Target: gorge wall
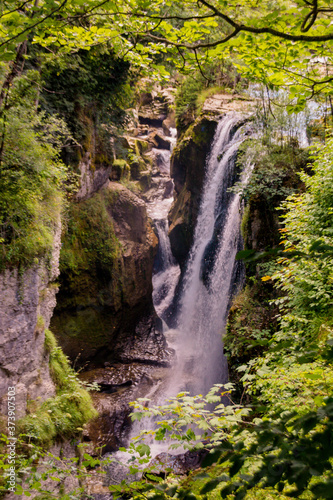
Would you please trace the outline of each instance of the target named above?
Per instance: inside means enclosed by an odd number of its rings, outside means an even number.
[[[161,326],[154,310],[152,300],[152,272],[157,240],[140,193],[150,188],[150,182],[157,155],[152,150],[163,146],[170,149],[170,142],[161,129],[165,119],[170,127],[175,124],[169,109],[170,97],[154,93],[148,95],[134,112],[136,118],[128,130],[129,135],[115,144],[103,145],[93,120],[81,114],[87,140],[78,158],[79,189],[70,203],[63,225],[62,244],[60,222],[54,237],[51,262],[41,261],[22,271],[16,268],[3,272],[0,277],[0,343],[1,350],[0,367],[0,407],[2,415],[6,415],[6,396],[8,386],[16,385],[17,395],[18,419],[26,415],[28,401],[35,401],[37,405],[56,394],[49,367],[49,353],[45,346],[45,329],[51,326],[65,352],[74,360],[79,356],[79,364],[90,362],[89,367],[102,366],[107,362],[130,362],[165,363],[164,343]],[[59,277],[59,256],[61,245],[60,271]]]
[[[56,282],[59,272],[59,261],[61,228],[60,223],[54,236],[52,257],[50,263],[42,262],[21,273],[18,269],[6,270],[0,277],[0,413],[6,415],[7,393],[9,386],[16,386],[17,397],[17,418],[25,416],[28,398],[42,401],[54,395],[55,389],[49,371],[49,356],[44,347],[45,329],[49,327],[50,322],[56,302],[56,293],[58,289]]]

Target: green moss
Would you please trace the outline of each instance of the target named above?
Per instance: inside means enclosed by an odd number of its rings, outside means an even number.
[[[110,315],[102,315],[101,306],[116,311],[121,307],[123,288],[121,280],[122,273],[121,262],[122,247],[115,235],[111,213],[112,207],[116,204],[119,197],[119,190],[105,189],[99,192],[89,199],[79,203],[72,204],[70,208],[70,218],[64,239],[60,257],[61,281],[61,289],[58,296],[56,312],[52,320],[52,328],[58,338],[62,338],[62,343],[71,354],[79,352],[82,347],[82,343],[97,347],[106,343],[110,340],[110,332],[115,325],[110,324]]]
[[[184,148],[186,141],[192,140],[197,146],[201,147],[211,142],[216,125],[217,122],[209,117],[205,116],[200,116],[186,131],[182,140],[176,148],[176,152]]]
[[[50,353],[50,358],[49,363],[51,376],[55,384],[56,390],[56,396],[48,399],[36,408],[34,404],[29,406],[32,413],[20,420],[17,425],[18,431],[39,444],[44,446],[48,446],[58,439],[67,439],[73,437],[81,432],[83,426],[91,419],[97,416],[97,413],[93,406],[91,398],[89,394],[80,383],[74,371],[70,366],[67,358],[57,344],[56,340],[50,330],[46,330],[45,341],[45,350]]]
[[[24,77],[16,79],[12,92],[18,92],[16,99],[21,105],[11,105],[6,116],[6,130],[2,160],[0,182],[0,235],[0,272],[7,267],[27,267],[36,264],[36,259],[41,258],[50,259],[52,251],[54,231],[57,227],[63,204],[63,184],[66,179],[66,167],[59,159],[60,147],[59,142],[68,135],[68,131],[63,121],[54,117],[47,118],[42,114],[36,114],[35,107],[35,98],[32,102],[22,96],[18,97],[24,89],[27,82]],[[38,76],[33,72],[29,76],[29,86]],[[57,136],[52,132],[57,129]]]
[[[45,329],[45,334],[44,347],[47,353],[49,353],[54,350],[57,346],[57,343],[55,338],[51,331],[49,329]]]
[[[199,113],[201,110],[204,104],[207,99],[215,94],[226,94],[226,87],[215,86],[214,87],[210,87],[201,91],[198,95],[196,99],[196,107]]]
[[[127,179],[129,178],[130,174],[130,167],[125,159],[115,159],[113,163],[113,169],[115,173],[118,180]]]
[[[35,329],[35,335],[38,335],[44,331],[45,326],[45,322],[44,318],[40,315],[37,316],[37,321]]]
[[[125,187],[131,191],[135,194],[137,194],[141,192],[144,185],[145,186],[147,185],[144,183],[142,184],[140,179],[140,182],[130,180],[125,178],[126,179],[121,179],[120,183]]]
[[[107,209],[110,199],[107,190],[102,190],[89,199],[79,203],[72,203],[69,209],[67,230],[64,239],[60,257],[60,268],[62,273],[79,273],[85,270],[98,270],[112,272],[119,255],[120,247],[114,231],[112,219]]]
[[[244,210],[241,223],[241,234],[244,241],[244,242],[248,241],[248,229],[250,218],[250,206],[248,205],[246,205],[244,209]]]

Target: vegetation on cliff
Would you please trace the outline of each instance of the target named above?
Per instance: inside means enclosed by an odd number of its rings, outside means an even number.
[[[71,137],[65,123],[57,116],[45,116],[45,113],[36,114],[34,104],[38,90],[36,85],[31,84],[31,79],[36,77],[35,72],[30,72],[17,79],[11,88],[11,95],[6,99],[7,106],[2,133],[0,160],[0,247],[0,269],[10,266],[23,266],[30,265],[41,257],[50,257],[52,249],[54,231],[59,227],[64,195],[63,185],[66,179],[66,168],[59,156],[62,144]]]
[[[56,388],[56,395],[44,401],[41,405],[36,401],[30,401],[28,415],[18,422],[18,431],[25,436],[26,439],[39,445],[48,446],[58,440],[62,440],[80,436],[82,432],[82,428],[88,421],[97,416],[97,412],[94,408],[90,395],[79,381],[75,372],[70,366],[68,359],[63,353],[51,331],[47,329],[45,331],[45,349],[49,354],[49,363],[51,376]]]

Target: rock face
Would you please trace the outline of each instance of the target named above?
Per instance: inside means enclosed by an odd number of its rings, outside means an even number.
[[[50,264],[47,266],[45,262],[40,263],[20,274],[17,269],[5,271],[0,277],[0,414],[6,414],[7,392],[9,386],[16,386],[16,418],[22,417],[26,414],[27,399],[42,401],[54,395],[55,389],[49,373],[49,362],[48,355],[44,348],[45,330],[49,325],[56,302],[55,296],[58,289],[54,282],[59,273],[60,230],[60,223],[54,238],[54,249]]]
[[[166,120],[169,114],[169,108],[173,101],[172,89],[157,89],[155,88],[152,92],[148,92],[141,95],[141,100],[138,113],[139,121],[142,125],[147,125],[155,127],[162,127],[163,121]]]
[[[90,453],[96,454],[96,449],[102,446],[102,453],[106,453],[117,450],[121,446],[127,446],[128,442],[128,438],[131,426],[131,420],[129,416],[131,409],[129,402],[133,401],[140,397],[144,397],[162,380],[165,375],[167,368],[149,364],[141,360],[140,362],[135,362],[127,364],[121,364],[117,363],[112,366],[98,369],[83,373],[80,378],[86,382],[96,382],[100,385],[101,391],[92,395],[95,406],[99,413],[98,418],[89,423],[84,432],[84,440],[91,443]],[[166,353],[165,362],[167,359],[168,353]]]
[[[98,367],[103,362],[117,360],[125,350],[125,346],[131,346],[128,351],[135,352],[135,344],[140,342],[140,337],[158,330],[158,325],[155,321],[152,300],[152,272],[157,240],[147,216],[145,203],[133,193],[119,183],[110,182],[105,188],[85,203],[80,212],[85,208],[88,219],[80,229],[81,233],[87,232],[92,224],[96,224],[97,232],[88,234],[86,239],[76,239],[74,244],[69,243],[75,259],[81,260],[75,247],[89,243],[96,248],[97,261],[92,260],[94,248],[85,248],[87,257],[86,266],[82,265],[75,268],[63,265],[61,277],[61,287],[57,299],[57,305],[52,322],[52,330],[58,338],[65,352],[74,360],[80,352],[80,361],[93,360]],[[105,239],[110,239],[110,233],[114,238],[113,255],[97,253],[106,244]],[[91,214],[87,209],[88,203],[94,204],[98,200],[104,211]],[[103,226],[99,229],[98,225],[109,226],[110,231],[101,240]],[[145,328],[140,328],[139,321],[143,318],[149,318]],[[69,232],[66,245],[75,236]],[[104,215],[100,222],[95,220],[99,213]],[[137,357],[133,353],[131,359]]]
[[[201,111],[206,114],[220,115],[231,111],[242,112],[250,112],[254,110],[255,102],[252,98],[248,98],[235,94],[214,94],[206,99],[206,100]]]
[[[193,240],[193,235],[198,213],[204,180],[206,159],[212,142],[217,125],[217,119],[209,117],[201,117],[190,127],[184,137],[176,147],[171,158],[171,175],[174,181],[175,187],[175,200],[169,213],[169,223],[170,229],[169,233],[172,251],[179,264],[183,267]]]
[[[106,166],[100,165],[96,166],[92,165],[91,153],[87,152],[84,157],[79,163],[80,179],[80,187],[76,195],[77,200],[85,199],[91,196],[105,185],[108,181],[111,174],[112,168],[111,166]]]

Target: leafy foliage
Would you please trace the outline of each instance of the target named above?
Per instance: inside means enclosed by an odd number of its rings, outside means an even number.
[[[75,138],[84,150],[91,150],[93,127],[97,129],[95,140],[96,155],[111,154],[107,149],[107,144],[110,138],[109,128],[105,125],[120,127],[126,122],[126,110],[131,104],[133,97],[133,91],[128,83],[129,73],[129,63],[118,57],[107,46],[103,48],[94,48],[89,51],[82,50],[70,55],[66,54],[51,58],[44,54],[44,63],[42,67],[43,84],[40,101],[41,108],[52,114],[57,113],[64,118]],[[39,50],[35,56],[41,59],[43,52]]]
[[[129,60],[132,66],[158,78],[169,77],[162,62],[172,62],[179,69],[190,72],[194,67],[204,66],[207,61],[215,61],[223,64],[225,60],[232,60],[242,74],[253,81],[260,81],[271,88],[286,86],[290,94],[289,112],[302,110],[307,100],[318,94],[328,97],[332,96],[332,79],[330,71],[333,37],[330,26],[332,11],[329,0],[308,1],[302,0],[277,0],[273,6],[269,0],[261,0],[255,3],[244,0],[202,0],[198,3],[193,0],[180,1],[164,0],[137,0],[101,3],[94,0],[81,1],[73,0],[50,2],[46,0],[35,6],[34,2],[28,0],[21,9],[19,0],[9,0],[1,9],[0,58],[5,61],[15,61],[18,49],[28,39],[55,52],[69,53],[81,49],[88,50],[95,46],[111,43],[119,57]]]
[[[18,80],[13,91],[13,97],[20,100],[18,104],[10,108],[2,118],[3,146],[1,155],[0,174],[0,222],[1,240],[0,265],[1,269],[9,265],[27,265],[32,263],[34,258],[49,256],[52,248],[53,235],[60,222],[60,215],[63,203],[63,184],[66,179],[66,168],[59,158],[60,142],[70,135],[63,121],[55,117],[48,118],[43,114],[36,115],[33,108],[33,95],[23,98],[21,87],[25,88],[26,82]]]

